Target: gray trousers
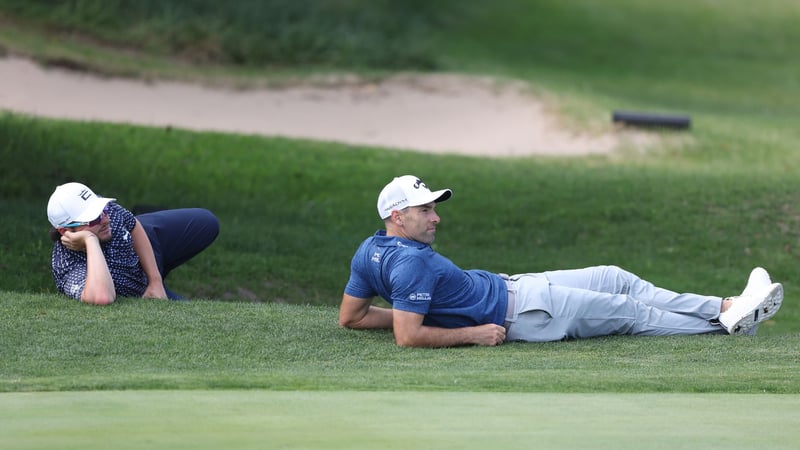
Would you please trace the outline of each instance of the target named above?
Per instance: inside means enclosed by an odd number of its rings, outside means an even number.
[[[657,287],[633,274],[615,266],[598,266],[589,268],[514,275],[507,280],[510,302],[506,320],[507,334],[506,341],[542,342],[613,335],[642,335],[646,336],[724,333],[723,327],[709,322],[719,317],[722,298],[688,293],[681,294]]]

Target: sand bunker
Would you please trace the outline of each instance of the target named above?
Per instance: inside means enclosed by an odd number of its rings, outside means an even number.
[[[26,59],[7,57],[0,60],[0,109],[44,117],[122,123],[301,138],[432,152],[490,156],[513,156],[539,154],[576,155],[606,153],[631,140],[631,133],[613,129],[607,134],[582,135],[565,130],[522,83],[499,83],[487,78],[446,75],[400,75],[375,83],[345,83],[252,90],[221,89],[167,81],[150,82],[102,77],[63,69],[46,69]]]

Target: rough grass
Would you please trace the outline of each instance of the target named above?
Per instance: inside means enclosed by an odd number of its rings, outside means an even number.
[[[661,338],[616,337],[544,344],[508,344],[496,348],[470,347],[435,350],[398,348],[388,331],[360,332],[338,328],[336,307],[205,301],[182,302],[124,299],[110,307],[91,307],[56,296],[4,292],[0,297],[0,312],[5,319],[0,334],[0,391],[122,390],[133,389],[249,389],[351,391],[555,392],[590,393],[635,392],[706,393],[800,393],[800,376],[796,371],[800,333],[751,337],[705,336]]]

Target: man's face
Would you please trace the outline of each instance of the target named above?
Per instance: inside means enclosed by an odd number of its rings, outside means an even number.
[[[431,244],[435,240],[436,225],[440,222],[440,218],[435,211],[436,204],[432,202],[428,204],[414,207],[409,207],[401,211],[402,221],[404,234],[406,238],[427,244]]]
[[[107,242],[111,240],[110,218],[107,212],[104,211],[100,217],[100,222],[95,225],[84,225],[68,229],[74,232],[85,230],[88,230],[97,236],[100,242]]]
[[[110,241],[111,237],[110,218],[108,214],[104,211],[102,215],[101,223],[90,228],[92,232],[98,236],[100,242],[106,242]]]

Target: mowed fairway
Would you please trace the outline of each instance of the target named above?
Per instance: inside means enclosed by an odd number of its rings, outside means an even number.
[[[56,448],[111,449],[333,448],[364,449],[387,448],[471,448],[695,448],[796,448],[800,439],[800,395],[701,394],[580,394],[384,392],[279,392],[259,391],[109,391],[41,393],[8,393],[0,395],[0,449]]]

